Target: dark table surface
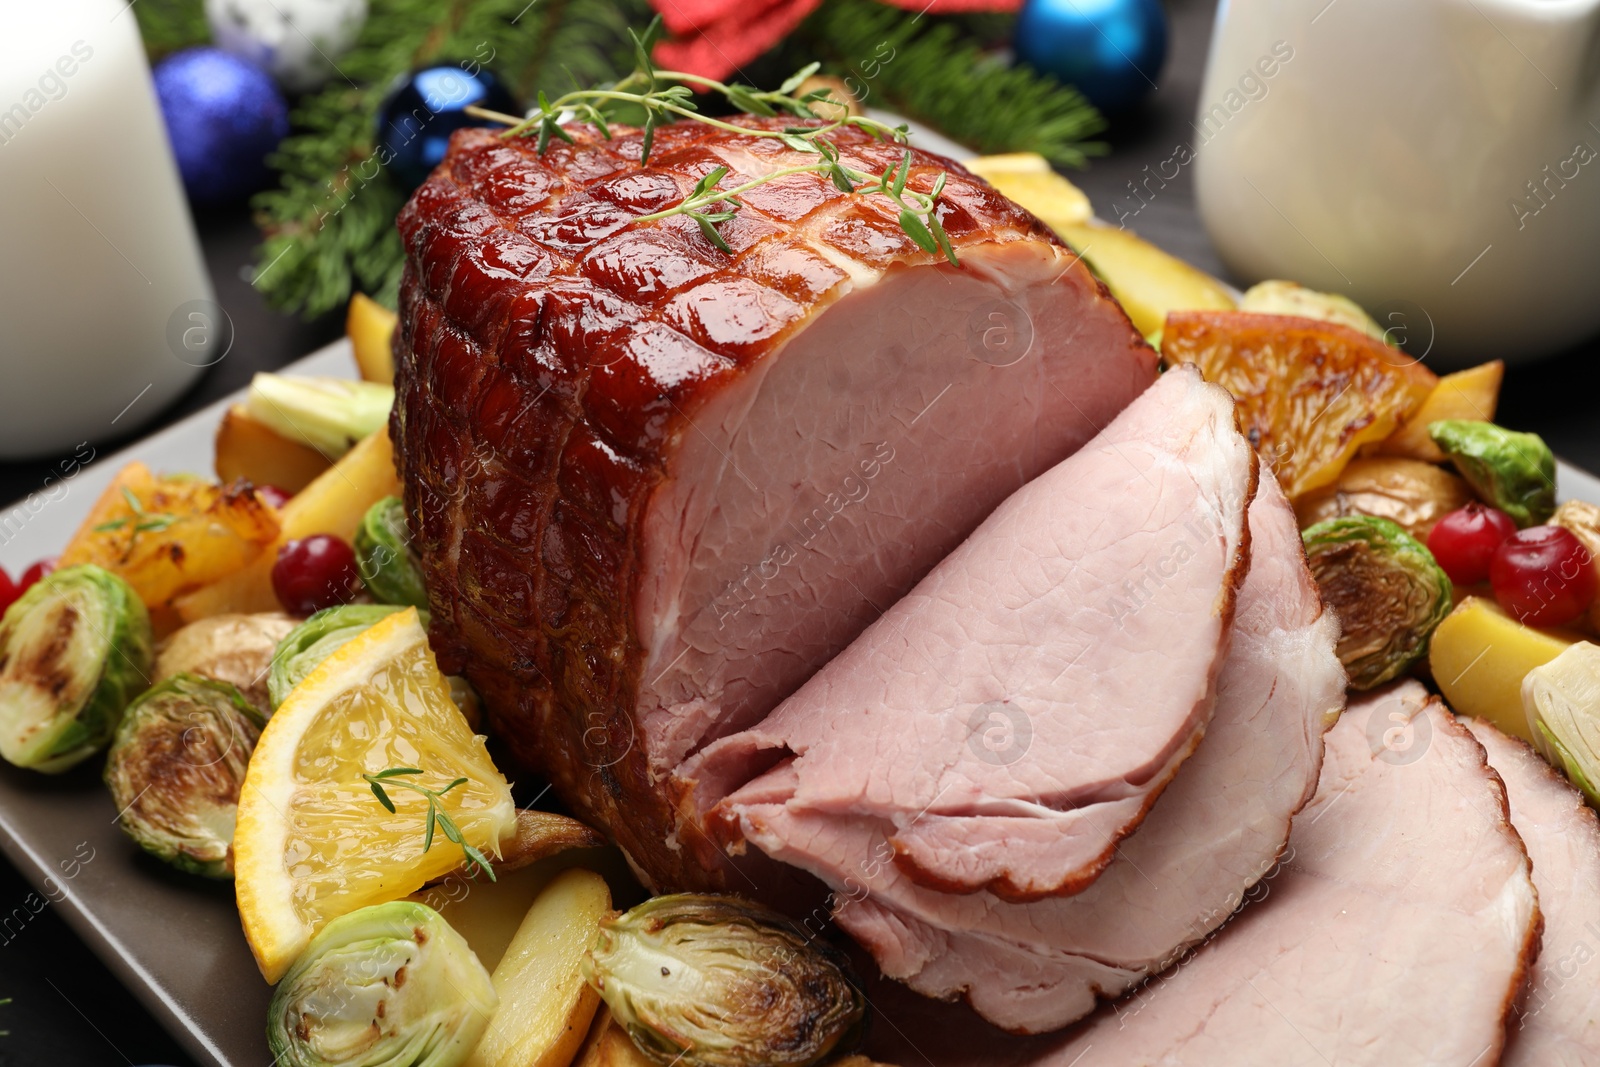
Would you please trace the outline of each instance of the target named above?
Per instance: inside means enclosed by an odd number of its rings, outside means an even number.
[[[46,905],[15,934],[0,934],[0,999],[0,1032],[0,1067],[162,1063],[187,1066],[192,1062]],[[152,432],[246,385],[253,372],[276,369],[339,337],[343,327],[337,315],[310,324],[278,315],[265,305],[246,281],[257,236],[244,210],[207,213],[197,219],[217,297],[234,321],[236,341],[230,353],[154,425],[141,429],[138,436]],[[1170,55],[1158,90],[1138,113],[1117,120],[1108,136],[1112,153],[1072,179],[1100,206],[1117,202],[1144,167],[1167,157],[1178,143],[1189,141],[1214,8],[1213,0],[1167,0],[1172,27]],[[1600,472],[1600,421],[1593,417],[1597,406],[1585,387],[1600,356],[1600,343],[1591,343],[1571,352],[1509,373],[1502,400],[1501,422],[1543,434],[1558,454],[1578,465]],[[1196,217],[1188,168],[1137,217],[1137,232],[1199,267],[1227,277]],[[16,499],[36,489],[51,467],[45,462],[0,465],[0,500]],[[28,904],[32,886],[0,859],[0,917]],[[102,456],[130,441],[95,442]]]

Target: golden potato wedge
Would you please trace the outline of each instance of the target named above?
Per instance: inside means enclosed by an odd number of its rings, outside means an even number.
[[[1088,223],[1092,214],[1089,199],[1078,187],[1052,169],[1047,160],[1035,153],[1012,153],[971,159],[964,164],[968,169],[991,184],[1000,193],[1023,207],[1058,232],[1062,227]]]
[[[225,414],[216,433],[214,466],[219,478],[225,481],[243,478],[258,486],[274,486],[293,496],[331,466],[331,461],[312,448],[284,437],[251,415],[243,404],[234,404]]]
[[[1368,515],[1391,519],[1424,544],[1434,525],[1445,515],[1476,499],[1466,481],[1451,471],[1430,463],[1395,457],[1356,458],[1347,465],[1333,484],[1314,489],[1297,499],[1294,505],[1299,525],[1304,528],[1322,520],[1351,515]]]
[[[1052,226],[1064,241],[1079,253],[1115,296],[1141,334],[1150,337],[1163,329],[1169,312],[1188,310],[1233,310],[1235,301],[1221,282],[1123,229],[1106,225],[1072,224]]]
[[[1504,362],[1497,360],[1441,377],[1421,406],[1392,434],[1376,446],[1377,453],[1438,463],[1446,461],[1445,453],[1428,437],[1428,423],[1449,419],[1493,421],[1504,372]]]
[[[348,541],[368,509],[381,498],[400,493],[388,433],[379,432],[364,440],[294,497],[278,513],[280,528],[277,538],[247,566],[214,583],[178,599],[175,604],[184,622],[224,613],[251,613],[281,610],[269,577],[279,546],[288,541],[320,533],[333,534]]]
[[[573,1062],[573,1067],[658,1067],[656,1063],[641,1052],[623,1028],[615,1022],[607,1007],[603,1003],[596,1012],[590,1030]],[[869,1067],[864,1063],[857,1067]],[[848,1061],[838,1061],[842,1065]]]
[[[562,872],[538,895],[493,974],[493,983],[501,1004],[469,1061],[469,1067],[568,1067],[585,1039],[600,1001],[581,973],[582,960],[596,939],[601,919],[611,910],[610,894],[604,879],[592,871],[576,868]]]
[[[1434,680],[1452,711],[1485,719],[1509,734],[1534,742],[1523,708],[1522,683],[1529,671],[1550,661],[1582,637],[1568,630],[1531,628],[1508,616],[1493,600],[1468,596],[1436,628],[1430,640],[1429,663]]]
[[[279,521],[272,508],[258,498],[248,483],[219,484],[191,476],[156,477],[143,463],[132,463],[119,471],[61,554],[60,567],[94,563],[126,579],[150,609],[166,608],[176,597],[231,575],[258,558],[279,535]]]
[[[346,329],[361,376],[365,381],[393,384],[394,372],[391,345],[391,338],[397,323],[397,314],[363,294],[357,292],[349,301]]]
[[[267,689],[267,678],[272,657],[279,643],[299,621],[279,612],[254,615],[220,615],[197,621],[177,630],[158,647],[153,682],[159,682],[181,673],[190,673],[234,685],[265,716],[272,711]]]

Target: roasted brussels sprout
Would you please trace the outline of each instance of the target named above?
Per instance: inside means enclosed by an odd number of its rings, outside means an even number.
[[[1522,686],[1523,706],[1537,748],[1548,761],[1562,769],[1574,786],[1584,793],[1592,804],[1600,805],[1600,647],[1588,642],[1578,642],[1525,676]]]
[[[1342,295],[1311,290],[1289,281],[1269,280],[1256,284],[1244,293],[1238,304],[1238,310],[1263,314],[1294,316],[1332,322],[1351,327],[1377,340],[1388,341],[1384,330],[1361,307]]]
[[[253,614],[228,614],[209,617],[183,627],[166,639],[158,649],[153,680],[159,682],[182,673],[190,673],[234,685],[245,698],[263,714],[271,713],[267,682],[272,658],[279,644],[298,624],[298,620],[280,613]]]
[[[695,894],[658,896],[602,923],[599,938],[585,961],[585,975],[643,1053],[662,1064],[680,1063],[694,1067],[804,1067],[851,1051],[863,1033],[867,1005],[841,954],[826,944],[801,936],[787,919],[769,909],[735,897]]]
[[[1428,425],[1428,434],[1485,502],[1508,513],[1521,528],[1544,523],[1556,508],[1555,464],[1552,452],[1538,434],[1513,432],[1486,421],[1440,420]]]
[[[1427,652],[1429,636],[1452,607],[1452,585],[1427,548],[1389,519],[1368,516],[1353,516],[1322,521],[1302,531],[1309,562],[1325,601],[1334,609],[1343,630],[1336,650],[1347,671],[1351,688],[1366,690],[1393,679]]]
[[[249,414],[285,438],[311,447],[329,459],[337,459],[351,450],[358,441],[386,426],[395,393],[391,385],[324,377],[292,377],[258,372],[252,380],[245,405]]]
[[[396,605],[355,604],[330,607],[317,612],[290,631],[278,646],[272,657],[268,680],[269,696],[274,710],[283,701],[291,690],[320,664],[346,643],[389,615],[403,609]]]
[[[7,609],[0,625],[0,756],[15,765],[49,773],[67,770],[108,743],[130,699],[148,686],[153,656],[153,637],[147,609],[129,583],[97,565],[85,564],[55,571],[38,582]]]
[[[103,775],[119,812],[119,824],[142,848],[179,869],[212,878],[233,877],[232,839],[239,794],[249,760],[264,721],[261,714],[233,685],[184,672],[158,684],[129,705],[111,745]]]
[[[412,549],[403,501],[391,495],[376,503],[368,510],[355,534],[354,545],[363,582],[374,598],[384,604],[406,605],[427,609],[428,599],[420,565]]]
[[[278,985],[269,1008],[267,1034],[274,1064],[284,1067],[455,1067],[469,1057],[499,1003],[489,975],[462,937],[434,909],[408,900],[366,907],[332,920],[311,942]]]
[[[1436,465],[1409,459],[1379,457],[1351,461],[1333,485],[1313,490],[1294,503],[1297,516],[1302,527],[1330,518],[1354,515],[1371,515],[1392,520],[1423,543],[1435,524],[1445,515],[1466,505],[1475,499],[1468,485],[1458,476]]]

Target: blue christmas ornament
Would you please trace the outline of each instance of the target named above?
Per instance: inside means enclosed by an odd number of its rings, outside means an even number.
[[[490,72],[472,64],[475,74],[460,66],[445,65],[426,68],[399,79],[376,116],[380,159],[403,187],[409,190],[420,184],[445,155],[451,133],[467,126],[493,125],[464,112],[469,105],[519,116],[523,111],[507,88]]]
[[[1027,0],[1015,24],[1013,47],[1020,61],[1079,89],[1098,109],[1110,113],[1126,110],[1153,90],[1167,52],[1167,18],[1159,0]]]
[[[179,51],[157,63],[152,74],[168,135],[188,197],[196,204],[219,204],[238,200],[266,186],[271,174],[264,160],[289,132],[288,107],[272,78],[262,70],[229,53],[207,46]]]

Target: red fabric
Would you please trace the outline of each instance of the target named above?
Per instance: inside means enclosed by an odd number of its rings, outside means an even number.
[[[661,66],[720,80],[738,72],[740,67],[775,46],[820,4],[821,0],[651,0],[673,38],[657,43],[654,58]],[[1008,12],[1018,10],[1024,0],[883,0],[899,8],[933,15],[978,12]]]

